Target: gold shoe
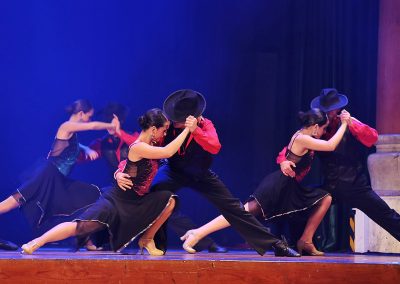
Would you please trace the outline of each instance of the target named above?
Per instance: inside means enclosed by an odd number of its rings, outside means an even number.
[[[139,247],[142,255],[143,253],[144,255],[143,249],[146,249],[149,254],[153,256],[160,256],[164,255],[164,251],[157,249],[155,245],[154,240],[152,239],[141,238],[138,242]]]
[[[323,256],[324,254],[325,253],[317,250],[312,242],[307,242],[300,239],[297,243],[297,248],[298,252],[302,255],[319,256]]]
[[[96,245],[92,244],[87,244],[86,246],[85,244],[85,249],[88,251],[101,251],[105,248],[101,247],[97,247]]]
[[[22,245],[22,247],[21,247],[23,251],[21,253],[27,254],[31,254],[39,248],[40,248],[40,244],[39,246],[35,241],[31,241],[26,244]]]
[[[196,253],[196,250],[192,247],[194,246],[198,243],[199,239],[196,235],[193,230],[190,230],[186,232],[185,235],[180,238],[184,242],[182,246],[185,251],[192,254]]]
[[[95,246],[91,240],[88,240],[85,245],[85,249],[88,251],[100,251],[104,249],[101,247],[97,247],[96,244]]]

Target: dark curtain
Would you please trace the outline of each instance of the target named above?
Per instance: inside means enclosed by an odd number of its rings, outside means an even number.
[[[348,109],[352,115],[374,127],[375,120],[376,60],[377,56],[378,0],[175,0],[157,1],[29,1],[25,6],[16,1],[3,1],[0,5],[0,92],[2,96],[3,114],[7,121],[3,128],[1,155],[3,161],[0,173],[2,182],[1,197],[5,198],[18,187],[17,175],[47,153],[56,129],[65,118],[62,108],[77,98],[89,98],[99,109],[109,100],[125,103],[131,107],[131,114],[126,124],[129,130],[137,130],[136,118],[151,107],[161,107],[164,99],[170,92],[183,88],[193,88],[203,93],[208,101],[205,116],[213,120],[223,146],[221,151],[215,158],[213,168],[236,196],[245,201],[265,175],[277,169],[275,158],[280,149],[287,144],[293,132],[297,130],[297,111],[308,109],[311,99],[318,95],[322,87],[335,87],[350,98]],[[204,224],[219,213],[202,198],[185,189],[179,192],[183,212],[189,215],[199,224]],[[7,238],[21,243],[29,239],[29,230],[25,228],[17,212],[0,216],[0,238]],[[106,168],[96,162],[82,166],[78,165],[73,173],[74,178],[103,185]],[[347,219],[339,220],[332,217],[336,223],[334,232],[319,233],[319,239],[335,238],[320,244],[338,250],[338,231],[347,226]],[[226,245],[233,245],[243,241],[229,229],[213,235],[219,242]],[[318,184],[320,180],[317,161],[305,183]],[[82,134],[80,139],[84,145],[101,134]]]
[[[224,133],[222,137],[227,157],[223,157],[225,163],[219,167],[234,191],[245,200],[264,175],[276,169],[275,158],[279,150],[287,144],[293,132],[297,130],[297,114],[299,110],[307,110],[312,99],[317,96],[322,88],[333,87],[348,96],[350,102],[346,109],[354,116],[371,126],[375,125],[377,47],[379,2],[375,0],[364,1],[360,0],[328,0],[324,1],[312,0],[304,1],[259,1],[258,9],[253,11],[253,18],[248,27],[251,35],[247,35],[248,42],[239,52],[242,61],[237,60],[231,87],[228,92],[232,97],[227,107],[231,124],[222,123]],[[349,234],[348,221],[350,209],[342,204],[334,204],[324,220],[315,237],[316,245],[326,250],[347,250],[349,246]],[[276,234],[286,233],[293,244],[303,229],[305,220],[300,218],[289,219],[268,224]],[[319,160],[315,160],[312,171],[303,183],[307,184],[320,184]],[[217,116],[218,121],[224,119]],[[230,161],[228,167],[225,161]]]
[[[318,94],[319,89],[326,87],[334,87],[348,96],[350,102],[347,108],[353,116],[370,125],[375,126],[376,81],[378,20],[378,1],[290,1],[291,28],[285,46],[291,52],[286,52],[289,56],[286,66],[288,71],[292,70],[290,87],[286,90],[292,98],[290,101],[291,113],[295,113],[297,109],[306,107],[312,98]],[[344,204],[338,204],[334,203],[315,236],[314,242],[325,251],[341,251],[349,249],[349,240],[350,230],[349,225],[350,209]],[[319,176],[315,174],[316,178],[308,182],[316,182]]]

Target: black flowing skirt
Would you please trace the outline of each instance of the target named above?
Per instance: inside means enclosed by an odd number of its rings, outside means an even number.
[[[81,213],[91,205],[95,203],[99,198],[101,194],[97,186],[68,178],[63,175],[51,162],[46,160],[44,164],[36,171],[34,175],[25,181],[12,196],[19,202],[21,211],[24,214],[32,228],[37,228],[48,220],[53,217],[69,217]]]
[[[322,189],[314,188],[309,188],[301,186],[295,179],[284,175],[280,170],[279,170],[266,176],[255,191],[250,197],[250,200],[254,199],[261,207],[265,220],[269,220],[273,218],[297,212],[306,210],[317,204],[321,200],[330,194]]]
[[[77,234],[78,244],[84,244],[89,237],[96,239],[96,234],[103,234],[103,232],[98,230],[99,226],[94,226],[88,223],[96,223],[101,224],[100,228],[107,229],[112,250],[119,252],[126,248],[135,238],[145,232],[159,217],[169,204],[171,197],[177,197],[170,191],[151,192],[142,196],[137,195],[135,191],[131,190],[124,191],[115,186],[113,189],[104,194],[101,198],[74,221],[78,222]]]

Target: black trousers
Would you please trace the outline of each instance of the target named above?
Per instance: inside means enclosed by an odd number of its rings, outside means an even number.
[[[400,215],[395,210],[391,209],[385,201],[379,196],[374,191],[369,184],[355,185],[350,185],[342,183],[339,183],[331,192],[334,197],[340,202],[344,202],[351,207],[359,209],[367,215],[371,219],[383,228],[399,241],[400,241]],[[328,191],[329,187],[324,187]]]
[[[202,195],[216,207],[232,226],[247,242],[251,246],[262,256],[275,243],[280,239],[269,233],[267,229],[251,214],[245,210],[240,200],[234,197],[216,174],[210,171],[200,178],[192,178],[177,171],[172,170],[167,164],[160,167],[152,185],[152,191],[165,190],[175,192],[184,187],[192,188]]]

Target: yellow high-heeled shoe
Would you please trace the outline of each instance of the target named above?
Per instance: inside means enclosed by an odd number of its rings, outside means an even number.
[[[103,247],[98,247],[90,240],[88,240],[85,245],[86,246],[84,246],[87,251],[99,251],[103,250]]]
[[[22,253],[27,254],[31,254],[39,248],[40,248],[40,244],[39,246],[35,241],[32,241],[28,242],[28,243],[21,246],[22,250],[21,254]]]
[[[323,256],[324,254],[325,253],[317,250],[312,242],[307,242],[300,239],[297,243],[297,249],[301,256],[302,255],[319,256]]]
[[[187,252],[193,254],[197,252],[193,247],[194,246],[198,243],[199,239],[196,235],[193,230],[188,230],[180,239],[184,242],[182,246],[183,249]]]
[[[154,240],[152,239],[141,238],[138,242],[141,254],[144,254],[143,249],[146,249],[149,254],[153,256],[160,256],[164,255],[164,251],[157,249],[155,245]]]

